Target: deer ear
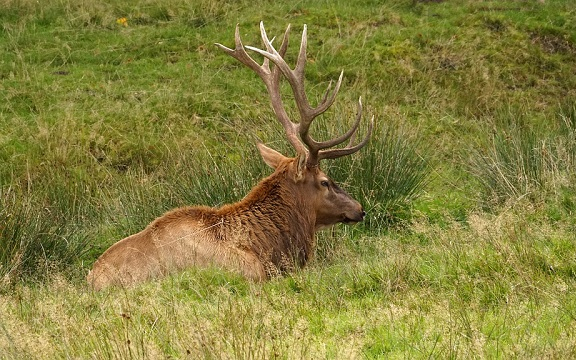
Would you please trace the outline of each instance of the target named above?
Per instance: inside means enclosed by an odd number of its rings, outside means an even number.
[[[282,161],[289,159],[283,155],[275,150],[268,147],[261,143],[258,143],[257,146],[263,159],[266,164],[274,169],[276,169]]]
[[[295,165],[296,166],[295,173],[295,181],[297,182],[304,178],[304,173],[306,166],[306,155],[298,154],[296,158]]]

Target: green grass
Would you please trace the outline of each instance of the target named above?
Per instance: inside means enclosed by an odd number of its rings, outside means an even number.
[[[575,229],[576,103],[576,6],[569,1],[304,1],[296,3],[257,1],[191,0],[106,2],[5,0],[0,11],[0,223],[0,358],[441,358],[574,358],[576,305],[571,289],[576,285]],[[289,22],[293,25],[290,53],[296,53],[302,24],[308,24],[307,91],[313,103],[344,69],[344,82],[334,109],[317,121],[312,130],[319,139],[334,136],[353,122],[358,96],[362,96],[366,117],[376,115],[376,129],[369,145],[354,156],[324,163],[322,168],[365,205],[369,215],[365,223],[319,232],[317,255],[308,268],[264,284],[255,284],[218,269],[195,269],[128,290],[112,289],[93,294],[83,280],[95,259],[113,242],[138,231],[163,212],[177,206],[199,204],[216,206],[241,199],[269,170],[260,159],[254,143],[260,140],[293,156],[271,111],[264,87],[253,73],[217,49],[213,43],[232,45],[235,24],[239,23],[245,44],[259,45],[258,22],[263,19],[270,36],[280,36]]]

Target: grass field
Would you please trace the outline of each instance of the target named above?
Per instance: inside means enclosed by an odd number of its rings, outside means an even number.
[[[567,359],[576,357],[576,141],[576,3],[567,0],[485,1],[461,0],[429,1],[312,1],[288,2],[207,0],[86,1],[78,0],[0,0],[0,359],[109,358],[225,358],[341,359],[438,358]],[[362,95],[366,116],[376,115],[376,130],[370,144],[354,156],[322,164],[329,174],[366,206],[368,217],[364,223],[320,232],[315,261],[295,274],[257,285],[220,269],[195,269],[130,289],[90,290],[83,279],[97,257],[114,242],[140,230],[161,213],[177,206],[199,204],[215,206],[241,199],[269,171],[256,152],[257,139],[293,156],[271,111],[265,90],[258,77],[212,44],[232,45],[237,23],[245,44],[260,45],[258,23],[263,20],[270,36],[280,36],[289,22],[293,28],[290,54],[297,52],[299,32],[308,24],[307,89],[310,99],[320,99],[325,86],[344,69],[344,81],[336,105],[311,129],[319,137],[332,137],[352,123],[358,97]]]

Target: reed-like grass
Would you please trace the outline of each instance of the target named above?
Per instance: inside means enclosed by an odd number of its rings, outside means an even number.
[[[89,216],[91,222],[97,217],[92,211],[89,197],[82,191],[72,185],[72,189],[68,188],[69,184],[51,183],[44,184],[46,193],[37,189],[32,195],[8,189],[0,191],[0,277],[2,290],[23,280],[37,282],[47,281],[56,273],[67,273],[74,277],[82,273],[81,258],[86,252],[91,230],[85,227]]]
[[[514,201],[526,197],[537,203],[541,202],[563,188],[571,188],[576,168],[576,148],[574,144],[576,133],[573,126],[572,113],[560,109],[557,117],[553,119],[549,130],[532,127],[528,124],[520,124],[513,121],[507,125],[494,130],[490,138],[489,146],[472,152],[471,163],[471,170],[482,185],[485,199],[499,202]]]

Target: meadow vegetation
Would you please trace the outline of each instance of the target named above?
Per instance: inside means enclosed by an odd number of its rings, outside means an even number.
[[[544,358],[563,359],[576,357],[576,193],[576,4],[566,0],[491,1],[353,0],[287,2],[208,0],[85,1],[81,0],[0,0],[0,221],[0,359],[107,358],[311,358]],[[263,20],[270,35],[280,36],[289,22],[293,26],[291,50],[296,53],[302,24],[308,24],[307,90],[311,99],[319,99],[328,82],[344,71],[344,82],[336,104],[311,130],[320,137],[331,137],[352,123],[358,97],[362,96],[366,115],[376,115],[376,128],[370,144],[353,156],[323,163],[323,169],[365,205],[369,216],[363,224],[336,227],[318,234],[317,256],[310,266],[289,276],[258,285],[219,269],[195,269],[130,289],[90,290],[83,279],[94,261],[112,243],[143,228],[156,217],[176,206],[199,204],[215,206],[241,199],[257,181],[271,172],[257,156],[256,140],[292,155],[259,78],[212,44],[232,45],[235,25],[239,23],[245,44],[259,45],[258,21]]]

